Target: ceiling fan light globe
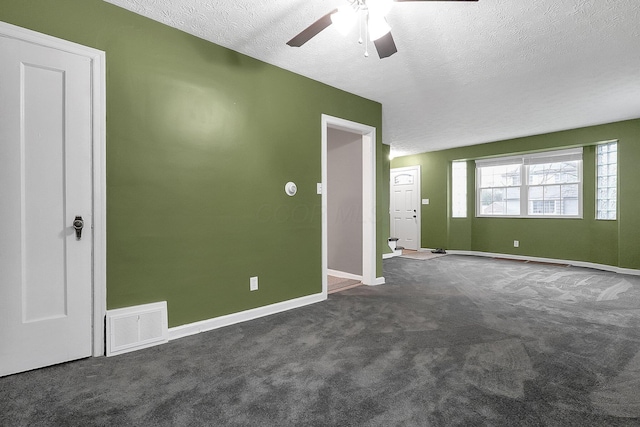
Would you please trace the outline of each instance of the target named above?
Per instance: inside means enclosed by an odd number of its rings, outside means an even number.
[[[391,28],[384,17],[380,15],[375,15],[369,14],[368,25],[369,36],[372,41],[374,41],[382,37],[390,32]]]
[[[357,12],[350,6],[340,6],[337,12],[331,15],[331,19],[332,23],[339,33],[346,36],[353,27],[357,21]]]

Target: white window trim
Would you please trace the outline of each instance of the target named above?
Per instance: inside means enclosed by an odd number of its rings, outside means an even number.
[[[481,218],[522,218],[545,219],[583,219],[583,147],[578,148],[555,150],[513,156],[476,160],[476,178],[475,191],[476,217]],[[578,187],[578,215],[532,215],[528,214],[528,195],[529,191],[528,174],[528,167],[531,165],[562,161],[576,161],[579,160],[578,171],[579,178]],[[479,197],[480,183],[480,168],[492,166],[511,165],[519,164],[521,169],[520,174],[521,184],[512,188],[520,187],[520,215],[493,215],[481,213],[481,198]]]

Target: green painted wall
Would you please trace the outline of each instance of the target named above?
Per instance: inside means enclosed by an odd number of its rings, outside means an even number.
[[[381,130],[381,105],[236,53],[99,0],[2,0],[0,20],[105,51],[107,60],[107,305],[109,309],[163,300],[168,301],[170,327],[321,292],[321,201],[315,190],[321,178],[320,146],[322,112],[378,128],[378,188],[384,188]],[[378,277],[382,274],[381,254],[386,244],[388,193],[378,192]],[[283,186],[290,179],[298,184],[298,196],[286,197]],[[249,276],[259,275],[260,290],[249,293]]]
[[[627,121],[459,148],[397,158],[392,161],[391,167],[421,165],[422,175],[422,198],[430,198],[430,205],[422,206],[422,247],[456,249],[590,262],[640,270],[640,170],[640,119]],[[584,187],[583,219],[479,218],[475,218],[475,172],[473,159],[572,146],[585,146],[583,175]],[[617,221],[595,221],[595,143],[615,139],[619,140],[619,216]],[[468,199],[469,217],[464,219],[452,219],[450,213],[450,187],[451,165],[452,160],[468,160]],[[513,240],[520,240],[520,248],[513,248]]]

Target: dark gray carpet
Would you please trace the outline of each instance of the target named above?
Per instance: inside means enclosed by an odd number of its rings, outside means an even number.
[[[0,379],[0,426],[358,426],[639,426],[640,422],[640,278],[592,270],[450,255],[427,262],[396,258],[384,261],[387,285],[372,288],[363,286],[332,295],[327,302],[170,342],[165,345],[111,358],[88,359]]]

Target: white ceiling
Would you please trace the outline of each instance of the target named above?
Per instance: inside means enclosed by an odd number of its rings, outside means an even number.
[[[480,0],[476,2],[396,2],[387,18],[399,52],[380,61],[372,44],[369,57],[365,59],[363,46],[358,44],[358,29],[343,37],[331,26],[300,48],[289,47],[285,43],[313,22],[336,7],[347,4],[347,0],[105,0],[114,4],[255,58],[383,104],[383,141],[392,146],[392,154],[398,156],[599,124],[640,117],[640,0]]]

